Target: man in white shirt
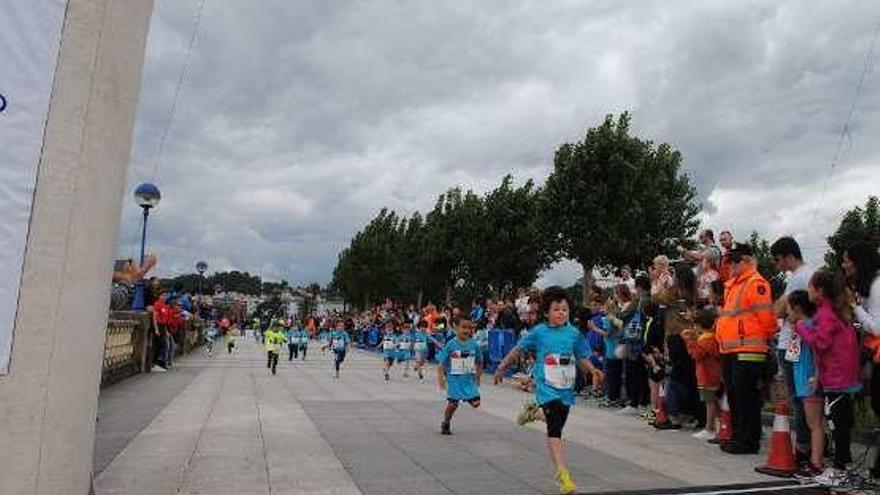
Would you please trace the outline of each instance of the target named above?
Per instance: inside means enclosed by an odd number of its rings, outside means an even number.
[[[784,373],[789,392],[789,397],[793,398],[795,414],[795,427],[798,455],[805,454],[809,459],[810,445],[810,429],[806,422],[802,402],[794,395],[793,376],[793,363],[799,359],[800,339],[795,333],[793,328],[786,318],[788,296],[795,291],[808,289],[809,282],[815,270],[805,264],[798,243],[791,237],[786,236],[778,239],[773,243],[770,249],[777,269],[787,274],[784,293],[775,303],[775,312],[781,320],[777,341],[777,356],[779,357],[780,371]]]

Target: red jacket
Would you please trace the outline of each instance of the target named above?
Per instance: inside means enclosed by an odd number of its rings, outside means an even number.
[[[716,390],[720,387],[721,381],[721,366],[718,345],[713,332],[705,332],[699,336],[696,340],[687,340],[687,345],[688,353],[695,362],[698,388],[710,390]]]

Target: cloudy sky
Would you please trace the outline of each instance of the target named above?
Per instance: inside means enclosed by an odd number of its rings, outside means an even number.
[[[706,226],[745,236],[755,228],[768,238],[791,233],[801,240],[808,257],[818,260],[842,212],[880,191],[880,71],[874,63],[868,74],[835,170],[829,167],[880,18],[880,3],[859,1],[692,1],[445,1],[206,0],[199,32],[161,159],[156,159],[200,0],[157,0],[148,43],[129,185],[153,179],[163,191],[163,201],[152,217],[149,245],[160,255],[160,275],[187,273],[198,258],[207,260],[212,270],[239,269],[300,283],[329,281],[337,255],[354,233],[385,204],[405,214],[430,208],[437,194],[456,184],[484,192],[510,172],[519,180],[546,178],[557,145],[578,139],[607,114],[631,110],[638,134],[680,148],[704,206]],[[128,195],[124,203],[118,254],[136,256],[140,233],[137,209]],[[578,270],[564,263],[544,275],[542,282],[571,283]]]

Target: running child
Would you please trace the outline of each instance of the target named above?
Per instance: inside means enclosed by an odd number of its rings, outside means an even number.
[[[489,334],[488,329],[484,326],[483,326],[474,332],[474,340],[478,345],[480,352],[481,361],[484,366],[489,362]]]
[[[428,351],[428,339],[427,330],[428,324],[426,320],[422,320],[419,324],[419,328],[413,333],[413,351],[415,364],[413,369],[417,372],[420,382],[424,382],[424,370],[427,359]]]
[[[390,381],[390,370],[394,363],[396,358],[397,344],[397,337],[394,333],[394,324],[390,321],[385,324],[383,337],[382,340],[382,353],[384,366],[383,370],[385,382]]]
[[[265,347],[267,351],[267,367],[271,370],[271,374],[275,375],[282,344],[285,342],[285,338],[282,332],[273,326],[264,334],[265,343]]]
[[[301,356],[301,360],[305,361],[309,345],[310,335],[308,331],[301,324],[297,333],[298,339],[298,349]]]
[[[441,389],[445,389],[447,394],[447,403],[441,428],[441,435],[451,435],[451,420],[461,401],[467,402],[474,408],[478,408],[480,404],[479,386],[482,373],[482,357],[479,347],[471,337],[474,325],[470,318],[462,315],[455,322],[456,338],[447,342],[437,357],[438,383]]]
[[[536,365],[534,370],[536,402],[528,403],[518,418],[518,423],[523,425],[536,420],[545,422],[547,427],[547,444],[550,458],[556,469],[556,481],[562,494],[574,493],[577,488],[565,463],[562,434],[571,407],[575,401],[574,387],[576,363],[586,373],[593,373],[597,371],[588,360],[586,353],[588,347],[585,337],[569,322],[570,300],[567,291],[560,287],[554,286],[546,288],[542,295],[541,310],[546,316],[546,322],[538,325],[526,336],[522,338],[498,366],[494,379],[496,385],[502,382],[504,371],[523,353],[531,351],[536,354]]]
[[[235,347],[236,342],[236,338],[233,332],[226,332],[227,352],[230,356],[232,354]]]
[[[289,353],[288,361],[292,361],[296,357],[298,357],[299,341],[298,330],[292,327],[290,323],[287,323],[283,332],[286,340]]]
[[[215,322],[211,322],[211,323],[205,335],[206,347],[206,352],[208,357],[211,358],[213,357],[213,349],[216,343],[218,336],[219,332]]]
[[[326,355],[329,345],[329,332],[323,328],[319,329],[318,339],[320,343],[322,353],[322,357],[326,357]]]
[[[409,369],[412,351],[412,335],[409,321],[404,321],[401,325],[401,331],[397,341],[397,361],[403,368],[403,377],[409,377]]]
[[[350,336],[345,330],[345,326],[343,321],[340,320],[335,323],[335,330],[329,335],[330,346],[334,356],[335,378],[340,379],[340,367],[346,356],[346,351],[350,344]]]

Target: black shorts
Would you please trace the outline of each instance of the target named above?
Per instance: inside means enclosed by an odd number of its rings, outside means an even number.
[[[546,421],[547,431],[548,438],[561,438],[563,429],[567,421],[570,409],[570,406],[564,405],[561,400],[557,399],[546,403],[540,406],[544,413]]]
[[[344,350],[336,350],[332,352],[334,352],[336,361],[340,362],[344,361],[344,360],[346,356],[346,351]]]
[[[472,398],[467,399],[463,399],[463,401],[469,403],[473,407],[477,407],[481,400],[481,396],[477,396]],[[447,402],[451,404],[458,404],[462,400],[450,398],[447,398]]]

